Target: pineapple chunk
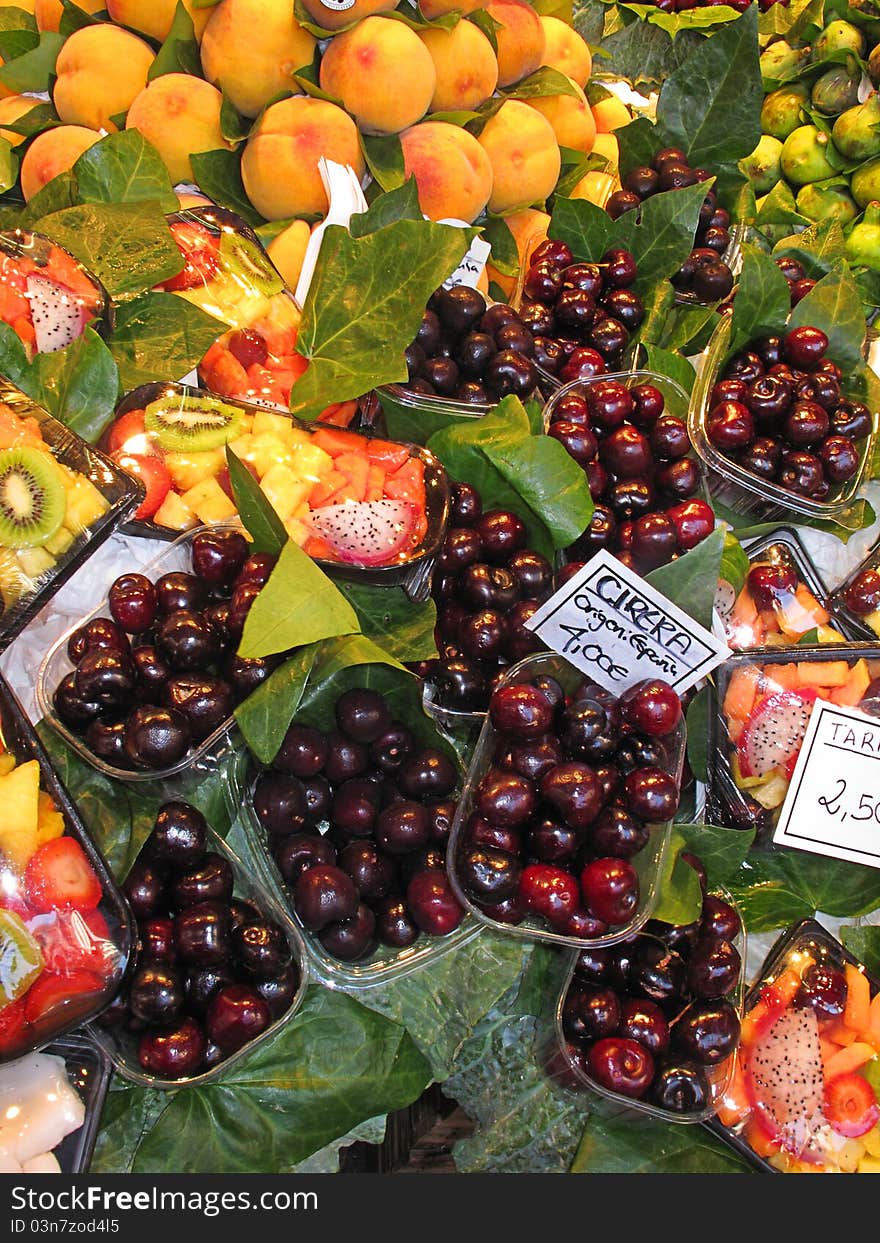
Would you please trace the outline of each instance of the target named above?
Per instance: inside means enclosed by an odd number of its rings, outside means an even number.
[[[788,780],[775,773],[769,780],[751,790],[752,797],[768,810],[772,810],[781,805],[785,798],[789,784]]]
[[[4,548],[0,548],[0,593],[3,599],[4,607],[9,608],[17,601],[24,592],[30,589],[30,585],[27,581],[22,568],[14,553]]]
[[[153,517],[153,523],[170,529],[183,531],[197,525],[198,521],[192,510],[175,491],[169,491],[161,505]]]
[[[0,776],[4,776],[11,772],[16,766],[16,761],[13,755],[8,752],[3,752],[0,756]]]
[[[880,1124],[877,1124],[869,1131],[861,1137],[867,1152],[871,1156],[880,1159]]]
[[[295,450],[293,464],[297,472],[304,478],[315,483],[328,474],[333,467],[333,458],[319,447],[307,441],[306,443],[298,445]]]
[[[253,438],[249,454],[249,459],[256,468],[258,475],[261,479],[275,465],[281,463],[290,464],[293,450],[285,441],[276,435],[264,433]]]
[[[0,821],[0,848],[15,868],[22,871],[37,848],[40,768],[37,760],[31,760],[14,768],[11,772],[0,778],[0,805],[3,809],[3,815]]]
[[[302,480],[290,466],[279,463],[271,467],[261,479],[260,488],[283,521],[290,517],[308,495],[312,487],[310,482]]]
[[[64,524],[70,531],[77,533],[89,527],[106,512],[109,506],[107,501],[90,480],[81,474],[77,474],[72,487],[66,487],[67,506]]]
[[[292,434],[296,431],[289,417],[266,410],[260,409],[254,413],[252,432],[255,437],[269,436],[279,438],[288,443],[292,443]]]
[[[250,461],[254,437],[249,433],[245,433],[233,441],[228,442],[228,447],[240,461]]]
[[[863,621],[880,637],[880,610],[875,610],[862,618]]]
[[[859,1174],[867,1173],[880,1174],[880,1159],[866,1155],[861,1158],[858,1163],[857,1170]]]
[[[183,493],[194,487],[204,479],[215,477],[225,465],[225,456],[221,447],[213,450],[186,453],[170,452],[165,454],[164,461],[176,489]]]
[[[62,556],[72,545],[79,532],[73,532],[63,525],[50,539],[46,541],[44,548],[50,553],[57,557]]]
[[[42,846],[46,842],[64,836],[65,826],[63,815],[57,810],[51,797],[47,792],[40,790],[38,796],[37,847]]]
[[[311,533],[302,521],[296,518],[289,518],[284,525],[291,540],[299,546],[302,547]]]
[[[45,573],[53,568],[56,564],[55,558],[44,548],[39,547],[19,549],[17,553],[18,562],[25,575],[33,582],[40,578]]]
[[[237,512],[234,504],[214,478],[203,480],[185,493],[182,498],[185,503],[198,517],[205,524],[220,522],[234,516]]]

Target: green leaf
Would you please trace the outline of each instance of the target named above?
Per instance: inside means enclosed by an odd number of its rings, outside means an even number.
[[[618,75],[630,81],[636,86],[643,84],[653,86],[665,79],[676,61],[672,39],[669,33],[658,26],[635,21],[608,35],[602,39],[601,48],[606,55],[596,63],[597,70],[612,75]]]
[[[29,137],[41,133],[47,129],[56,127],[62,123],[51,103],[35,101],[32,108],[14,121],[8,121],[4,122],[3,128],[24,136]]]
[[[19,169],[19,160],[9,141],[4,138],[0,138],[0,193],[10,190],[17,181]]]
[[[685,839],[687,850],[695,854],[705,865],[710,886],[727,886],[739,872],[753,844],[755,836],[755,829],[739,830],[705,824],[675,824],[675,831]]]
[[[365,159],[371,174],[385,192],[400,188],[406,180],[402,147],[398,134],[377,136],[361,134],[360,139]]]
[[[88,13],[72,0],[61,0],[63,11],[59,25],[59,31],[65,37],[87,26],[101,24],[102,19]]]
[[[497,30],[503,25],[492,17],[486,9],[479,8],[467,14],[467,19],[474,23],[488,39],[495,53],[497,54]]]
[[[801,227],[808,225],[809,221],[797,211],[794,195],[787,182],[780,180],[762,200],[756,216],[755,224],[760,229],[773,225],[790,225]]]
[[[863,365],[862,350],[866,329],[865,315],[859,291],[849,271],[843,266],[823,277],[792,311],[789,328],[805,325],[811,325],[821,329],[829,338],[828,355],[841,365],[845,376]]]
[[[595,1112],[588,1122],[570,1172],[577,1174],[627,1174],[638,1173],[661,1174],[730,1174],[748,1172],[748,1164],[702,1127],[676,1125],[646,1118],[638,1127],[625,1117],[601,1117]]]
[[[233,211],[255,228],[263,223],[263,217],[254,209],[245,191],[241,175],[240,156],[237,152],[224,149],[218,149],[213,151],[192,153],[190,157],[194,177],[202,192],[219,204]]]
[[[816,223],[805,229],[777,242],[773,249],[774,257],[785,256],[798,260],[803,265],[808,277],[817,280],[837,269],[842,260],[846,260],[846,246],[843,232],[838,222],[832,220]]]
[[[165,165],[154,147],[145,140],[137,130],[132,129],[110,134],[84,152],[77,160],[73,169],[77,182],[80,197],[84,202],[103,203],[118,203],[148,200],[160,203],[163,211],[172,213],[178,206]]]
[[[686,861],[680,858],[681,851],[687,848],[685,837],[677,831],[677,827],[673,830],[658,884],[660,896],[652,917],[663,922],[676,925],[690,924],[699,918],[702,902],[700,880],[694,868]]]
[[[707,683],[695,694],[686,711],[687,737],[687,755],[689,764],[696,780],[705,783],[708,778],[708,733],[711,698],[711,688]]]
[[[72,171],[67,171],[54,178],[43,187],[17,215],[17,223],[23,228],[32,228],[47,215],[57,212],[64,208],[78,204],[79,198],[77,183]]]
[[[860,925],[841,927],[841,938],[846,948],[873,974],[880,976],[880,927],[873,925]]]
[[[195,367],[222,330],[218,320],[184,299],[166,292],[148,292],[135,299],[117,307],[115,329],[109,341],[109,347],[119,367],[121,387],[126,392],[142,384],[186,375]]]
[[[725,538],[724,549],[722,554],[719,577],[731,584],[737,593],[742,589],[750,564],[748,556],[740,542],[732,533],[728,532]]]
[[[164,74],[182,72],[199,77],[203,76],[198,42],[196,38],[192,19],[182,3],[178,0],[170,29],[148,72],[148,81],[152,81]]]
[[[298,709],[321,645],[316,643],[301,648],[270,674],[269,678],[241,704],[235,710],[236,721],[250,750],[262,764],[270,764],[279,750],[285,735]]]
[[[65,208],[40,219],[39,229],[67,248],[97,276],[114,297],[139,293],[181,271],[181,257],[167,224],[160,203],[151,200],[126,203],[90,203]]]
[[[405,1030],[338,992],[313,987],[296,1017],[271,1040],[210,1085],[178,1091],[138,1146],[133,1165],[135,1173],[159,1173],[173,1170],[189,1173],[283,1172],[376,1113],[403,1108],[419,1096],[431,1077],[429,1067]]]
[[[23,22],[22,26],[0,28],[0,53],[5,63],[13,60],[37,47],[39,43],[39,33],[33,24],[29,25],[25,24],[28,19],[33,23],[33,18],[21,10],[9,9],[4,11],[4,15],[8,14],[14,20]],[[15,14],[21,14],[20,18]]]
[[[349,228],[352,237],[359,238],[400,220],[423,220],[415,177],[411,176],[399,187],[382,194],[376,199],[366,212],[357,213],[351,217]]]
[[[801,852],[787,851],[776,853],[753,853],[747,858],[738,874],[730,879],[729,887],[740,908],[749,932],[765,932],[813,915],[818,911],[841,918],[867,914],[880,906],[880,872],[864,866]]]
[[[663,83],[657,105],[657,127],[662,146],[682,146],[693,166],[701,165],[715,172],[719,166],[740,160],[753,151],[761,136],[760,114],[763,98],[757,37],[757,6],[753,5],[740,17],[716,32],[711,39],[701,42],[689,57]]]
[[[614,223],[612,239],[614,245],[630,250],[638,266],[638,277],[634,288],[641,292],[647,292],[656,281],[670,278],[680,267],[692,250],[701,207],[707,191],[707,183],[698,183],[689,187],[660,193],[643,202],[638,212],[627,212]]]
[[[671,307],[667,314],[663,325],[659,343],[666,351],[690,355],[698,353],[705,347],[712,332],[717,324],[717,311],[712,307],[679,304]]]
[[[710,629],[715,592],[725,539],[725,531],[719,527],[703,541],[675,561],[651,571],[645,577],[649,583],[705,628]]]
[[[65,39],[58,33],[42,33],[37,46],[0,67],[0,85],[5,86],[10,93],[43,92],[48,90],[58,56]]]
[[[434,636],[437,618],[436,605],[432,599],[419,604],[412,601],[401,587],[375,585],[340,581],[337,586],[356,612],[361,631],[366,637],[374,639],[383,649],[402,663],[407,663],[436,658],[437,652]]]
[[[791,305],[789,285],[784,275],[772,258],[750,245],[743,245],[743,267],[732,309],[730,350],[740,349],[745,342],[778,329],[786,321]]]
[[[246,619],[238,653],[245,659],[261,658],[331,637],[359,632],[359,623],[356,613],[342,594],[310,557],[293,540],[287,540],[268,581],[254,601]]]
[[[652,371],[668,377],[681,386],[687,394],[691,393],[696,377],[696,373],[690,360],[680,354],[649,344],[645,344],[644,348],[646,352],[646,367]]]
[[[562,446],[551,437],[532,435],[525,439],[501,439],[484,447],[484,454],[500,474],[546,525],[555,548],[560,549],[572,544],[589,525],[593,512],[593,503],[582,469],[572,469],[572,460]]]
[[[587,200],[558,198],[554,205],[549,233],[555,239],[566,243],[572,251],[576,262],[597,261],[609,246],[614,223],[604,210]]]
[[[507,97],[522,100],[553,96],[564,96],[579,97],[578,89],[571,79],[557,69],[547,66],[543,66],[504,91]]]
[[[483,228],[482,238],[491,245],[490,264],[501,274],[513,277],[519,273],[520,260],[516,241],[504,217],[489,216]]]
[[[325,232],[315,271],[304,306],[296,350],[309,360],[309,367],[293,386],[290,403],[294,415],[312,420],[330,403],[355,398],[375,387],[407,378],[403,353],[417,331],[428,298],[455,268],[468,248],[471,232],[424,221],[402,220],[357,239],[341,226],[330,226]]]
[[[227,443],[225,447],[227,464],[236,507],[242,523],[252,538],[253,551],[279,555],[287,541],[288,535],[283,523],[257,482]]]

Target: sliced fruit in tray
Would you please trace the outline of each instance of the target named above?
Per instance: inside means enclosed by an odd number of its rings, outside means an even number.
[[[792,646],[813,630],[819,642],[843,642],[846,638],[830,624],[831,616],[807,584],[800,579],[794,565],[761,557],[753,562],[738,594],[726,580],[719,582],[715,603],[724,627],[726,640],[733,650],[761,646]]]
[[[99,282],[67,251],[42,235],[18,230],[0,232],[0,319],[11,327],[23,343],[30,359],[37,353],[49,353],[63,349],[81,336],[88,325],[95,325],[107,312],[107,297]]]

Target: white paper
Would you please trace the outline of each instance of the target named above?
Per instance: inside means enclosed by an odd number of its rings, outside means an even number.
[[[645,678],[656,677],[668,682],[680,693],[694,685],[732,654],[724,642],[699,624],[604,549],[596,555],[536,612],[526,625],[549,646],[598,683],[617,694]]]
[[[476,288],[483,273],[491,251],[491,244],[478,237],[473,240],[465,255],[455,270],[443,283],[443,287],[448,289],[460,285]]]
[[[774,835],[775,843],[880,869],[880,720],[852,708],[839,707],[823,699],[816,700]]]

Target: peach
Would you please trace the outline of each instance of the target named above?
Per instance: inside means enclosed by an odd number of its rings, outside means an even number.
[[[39,104],[39,100],[21,95],[10,95],[0,100],[0,127],[18,120]],[[7,141],[14,147],[18,146],[25,140],[25,136],[9,129],[0,128],[0,136]]]
[[[465,15],[474,11],[480,7],[480,0],[420,0],[419,7],[423,16],[428,20],[432,21],[451,12],[457,11]]]
[[[269,243],[267,250],[270,258],[290,290],[295,290],[299,279],[305,254],[311,235],[310,225],[302,220],[297,220],[285,228]]]
[[[27,202],[50,181],[60,174],[71,169],[81,154],[100,139],[101,135],[97,131],[80,126],[63,125],[45,131],[34,139],[23,158],[21,166],[21,187],[24,198]]]
[[[207,80],[227,94],[238,111],[249,117],[255,117],[271,98],[295,88],[291,78],[292,73],[312,63],[316,40],[295,21],[290,0],[224,0],[213,9],[201,41],[201,62]]]
[[[326,101],[305,96],[295,96],[271,105],[265,112],[245,147],[242,159],[242,177],[247,194],[256,209],[270,221],[327,211],[328,201],[318,170],[318,163],[321,156],[353,167],[359,177],[363,175],[364,163],[355,122],[342,109]]]
[[[112,131],[118,128],[111,118],[126,113],[135,97],[146,86],[148,73],[154,61],[153,49],[143,40],[111,23],[82,27],[66,39],[57,58],[53,102],[60,118],[67,123]]]
[[[620,153],[618,141],[613,133],[597,133],[592,148],[592,154],[598,154],[608,160],[610,166],[616,169],[619,164]]]
[[[544,201],[554,189],[561,167],[561,156],[553,129],[548,120],[537,111],[522,101],[507,100],[483,128],[478,140],[488,155],[493,171],[493,188],[488,207],[493,214],[506,214],[516,209]]]
[[[540,97],[528,100],[528,104],[543,115],[549,122],[555,134],[558,145],[588,153],[592,150],[596,136],[596,126],[590,106],[582,90],[570,78],[569,80],[577,92],[577,96],[563,95]]]
[[[28,13],[33,14],[35,10],[35,0],[0,0],[0,8],[7,8],[12,7],[21,9]]]
[[[114,21],[160,41],[164,40],[169,32],[175,15],[178,0],[105,0],[104,7]],[[212,10],[208,8],[196,9],[193,4],[193,0],[182,0],[184,7],[193,21],[196,36],[199,40]]]
[[[231,146],[222,136],[220,121],[222,95],[216,88],[199,78],[183,73],[169,73],[156,78],[136,96],[128,112],[126,128],[138,130],[156,149],[166,165],[172,183],[195,180],[189,155]]]
[[[559,18],[551,16],[541,16],[540,20],[545,34],[545,48],[541,64],[556,69],[575,81],[580,87],[585,88],[590,77],[592,66],[592,58],[589,46],[576,30]]]
[[[313,21],[323,29],[335,31],[350,26],[364,18],[371,15],[396,9],[395,0],[356,0],[352,6],[341,9],[334,7],[329,7],[320,0],[303,0],[303,6]]]
[[[64,11],[61,0],[35,0],[33,8],[38,28],[41,32],[58,32],[61,17]],[[78,7],[91,15],[97,13],[105,8],[105,0],[77,0]]]
[[[398,21],[372,15],[332,40],[323,55],[320,70],[320,84],[322,89],[341,101],[346,110],[353,115],[361,131],[376,134],[396,133],[417,122],[428,110],[436,85],[436,71],[430,53],[413,30]]]
[[[597,170],[591,170],[579,181],[570,194],[570,198],[587,200],[603,208],[612,192],[620,186],[613,176],[606,172]]]
[[[486,205],[493,187],[493,173],[489,158],[477,140],[464,129],[442,121],[426,121],[404,131],[400,136],[406,174],[415,176],[421,209],[432,220],[454,218],[471,223]]]
[[[521,268],[525,266],[529,258],[538,245],[547,238],[551,220],[547,213],[530,208],[506,216],[505,221],[516,243]],[[517,277],[504,274],[492,265],[491,257],[486,269],[490,280],[498,284],[508,298],[513,296],[517,283]]]
[[[431,55],[436,73],[436,84],[429,112],[476,109],[494,93],[498,79],[498,63],[491,43],[478,27],[470,22],[462,20],[450,32],[438,27],[419,32],[419,37]]]
[[[609,133],[629,123],[632,119],[629,111],[620,99],[613,95],[592,106],[592,110],[598,133]]]
[[[542,64],[545,45],[544,29],[536,11],[524,0],[489,0],[484,9],[500,26],[496,31],[497,51],[499,70],[498,84],[503,87],[512,85],[533,72]]]

